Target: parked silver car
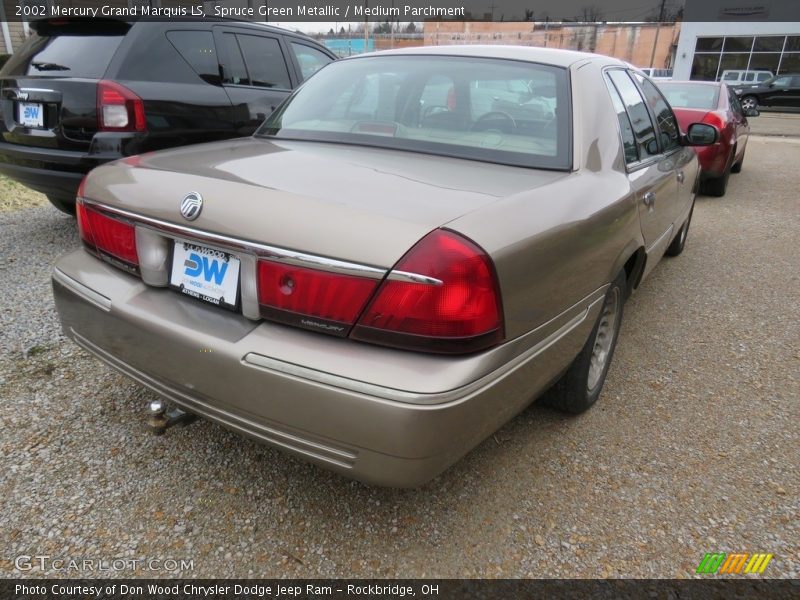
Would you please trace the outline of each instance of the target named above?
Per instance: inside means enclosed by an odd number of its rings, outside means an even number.
[[[451,46],[375,53],[337,62],[323,68],[270,117],[253,138],[188,147],[130,158],[93,170],[79,190],[78,221],[84,248],[60,258],[53,275],[55,300],[66,333],[87,350],[177,406],[351,477],[382,485],[419,485],[444,470],[547,390],[550,404],[575,413],[589,408],[600,395],[617,340],[625,300],[665,253],[676,256],[684,249],[699,171],[693,145],[714,143],[718,132],[707,124],[693,124],[684,136],[663,96],[643,74],[614,59],[576,52],[516,47]],[[514,111],[487,105],[486,89],[522,89]],[[552,112],[531,109],[538,89]]]

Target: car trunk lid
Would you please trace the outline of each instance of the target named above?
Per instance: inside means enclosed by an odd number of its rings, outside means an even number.
[[[566,176],[566,172],[531,169],[383,149],[300,141],[273,141],[251,138],[230,142],[207,144],[126,159],[95,171],[87,186],[86,197],[163,221],[231,237],[342,260],[388,268],[428,232],[511,194],[543,186]],[[192,191],[203,196],[203,210],[195,221],[186,221],[179,212],[181,200]],[[121,167],[140,166],[121,172]]]

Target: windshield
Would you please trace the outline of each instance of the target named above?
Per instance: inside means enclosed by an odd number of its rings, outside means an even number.
[[[569,169],[569,102],[566,70],[538,64],[495,59],[431,56],[415,56],[378,56],[353,59],[333,63],[321,70],[264,123],[257,134],[285,139],[298,139],[357,144],[443,155],[528,167]]]
[[[677,108],[715,109],[717,105],[719,93],[719,87],[715,85],[660,83],[659,87],[672,107]]]

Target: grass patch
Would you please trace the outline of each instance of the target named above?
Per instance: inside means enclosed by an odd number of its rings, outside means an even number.
[[[48,203],[48,201],[45,195],[34,191],[17,182],[0,174],[0,212],[9,212],[19,210],[26,208],[41,206]]]

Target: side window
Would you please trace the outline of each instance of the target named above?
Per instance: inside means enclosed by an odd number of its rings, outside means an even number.
[[[744,81],[751,82],[753,81],[755,74],[753,73],[745,73],[743,79]]]
[[[780,77],[775,79],[771,84],[775,87],[788,87],[790,86],[791,78],[789,77]]]
[[[331,62],[332,60],[329,56],[318,50],[297,42],[291,42],[290,46],[296,58],[301,70],[303,80],[307,79],[317,72],[321,68]]]
[[[220,78],[217,54],[212,33],[208,31],[170,31],[165,34],[170,42],[191,67],[204,81],[214,84],[220,84]]]
[[[656,119],[657,128],[661,142],[662,151],[668,151],[678,147],[680,144],[680,133],[677,121],[669,105],[653,83],[637,74],[634,74]]]
[[[642,160],[659,153],[654,127],[644,101],[638,89],[625,71],[619,70],[611,70],[609,75],[625,106],[634,133],[639,154]]]
[[[291,89],[291,84],[287,67],[278,39],[252,35],[241,34],[236,36],[242,52],[252,86],[274,88]]]
[[[240,48],[235,35],[226,32],[222,37],[223,50],[225,59],[223,59],[224,73],[223,83],[238,85],[250,85],[250,81],[242,56]]]
[[[609,79],[606,82],[612,101],[613,106],[618,118],[622,139],[626,164],[630,164],[639,160],[639,158],[636,141],[631,123],[619,94]]]

